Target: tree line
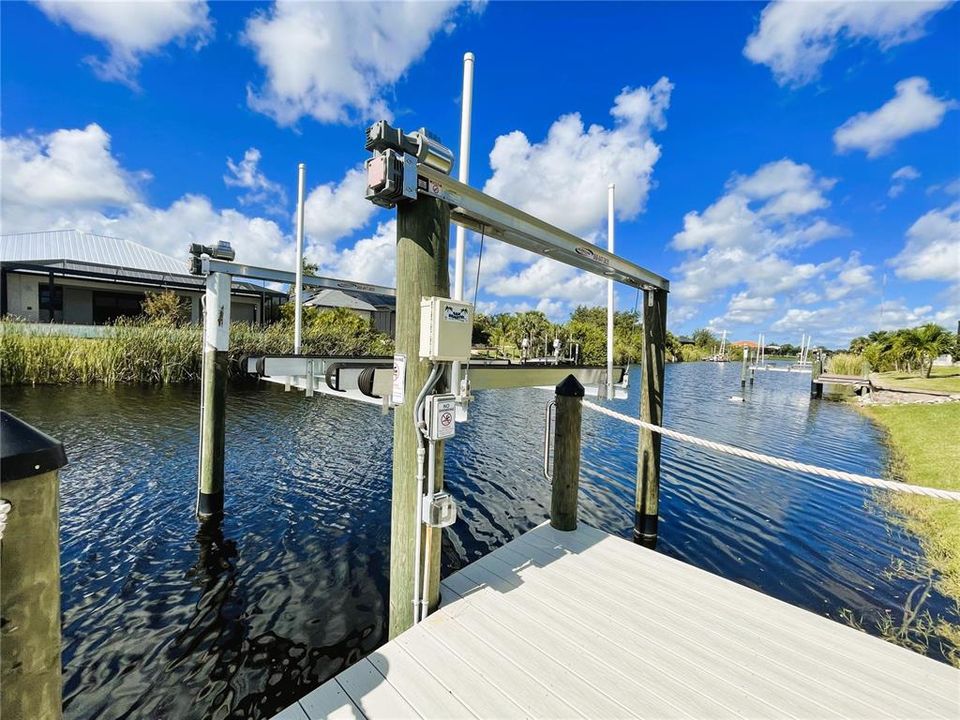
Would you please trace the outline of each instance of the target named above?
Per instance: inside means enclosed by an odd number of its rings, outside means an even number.
[[[920,373],[925,377],[929,377],[934,362],[939,356],[950,355],[954,359],[960,359],[960,333],[955,334],[934,323],[928,323],[921,326],[890,331],[882,330],[871,332],[866,336],[856,337],[850,342],[849,352],[861,357],[873,371],[882,372],[893,370]]]

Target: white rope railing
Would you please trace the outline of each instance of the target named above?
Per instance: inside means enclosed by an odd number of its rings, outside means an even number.
[[[643,429],[657,433],[669,438],[726,454],[762,463],[783,469],[840,480],[893,491],[955,501],[960,501],[960,492],[914,485],[835,470],[758,453],[734,446],[707,440],[652,424],[614,411],[584,399],[583,405],[597,412]]]

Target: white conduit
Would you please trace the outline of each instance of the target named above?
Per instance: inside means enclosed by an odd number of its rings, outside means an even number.
[[[733,446],[706,440],[665,428],[616,412],[587,400],[583,400],[583,405],[597,412],[647,430],[658,433],[666,437],[727,454],[785,469],[893,491],[955,501],[960,501],[960,491],[951,491],[880,479],[852,473],[829,469],[754,452]]]

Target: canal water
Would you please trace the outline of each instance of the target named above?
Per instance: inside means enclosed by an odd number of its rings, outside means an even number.
[[[219,529],[201,529],[194,518],[198,398],[195,388],[87,387],[4,388],[3,407],[63,441],[71,464],[62,472],[61,511],[65,710],[66,718],[267,718],[383,642],[386,632],[392,420],[374,408],[262,386],[230,389],[227,427],[226,516]],[[664,440],[660,551],[808,610],[880,634],[884,616],[898,626],[912,590],[929,582],[915,574],[920,548],[869,490],[844,483],[805,477]],[[878,430],[848,405],[808,399],[809,376],[763,372],[740,403],[739,365],[692,363],[666,367],[665,426],[783,457],[876,476],[883,474],[886,456]],[[468,422],[446,446],[446,484],[460,507],[460,520],[446,534],[443,550],[444,575],[480,557],[546,519],[551,489],[541,476],[544,390],[479,391]],[[632,528],[637,433],[633,427],[585,409],[581,520],[627,538]],[[920,610],[958,623],[956,606],[933,591]],[[614,409],[637,416],[639,373],[633,368],[630,399],[613,401]],[[928,653],[942,660],[943,647],[933,635]]]

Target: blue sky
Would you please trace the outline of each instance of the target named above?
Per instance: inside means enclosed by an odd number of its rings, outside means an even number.
[[[140,5],[39,2],[1,4],[2,232],[72,227],[126,237],[179,257],[191,241],[231,240],[244,261],[292,268],[296,164],[308,163],[307,252],[327,274],[387,284],[393,283],[393,215],[363,201],[362,128],[385,115],[407,130],[426,125],[454,148],[458,146],[462,56],[468,49],[477,56],[471,184],[605,246],[606,183],[618,183],[617,252],[672,279],[669,325],[676,333],[707,325],[745,339],[765,330],[770,339],[797,342],[802,331],[831,346],[873,329],[936,321],[953,328],[960,317],[960,69],[955,47],[960,34],[960,9],[949,3],[588,3],[385,4],[155,3]],[[559,321],[578,303],[604,304],[606,286],[599,280],[492,241],[485,248],[478,300],[486,311],[540,308]],[[621,286],[617,304],[631,310],[636,295]],[[475,270],[477,243],[471,240],[469,261]]]

